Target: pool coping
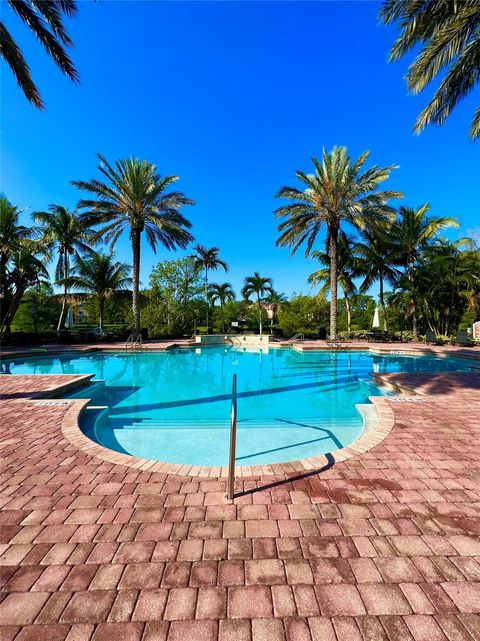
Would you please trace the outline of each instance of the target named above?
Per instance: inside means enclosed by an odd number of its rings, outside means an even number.
[[[133,456],[110,450],[91,440],[80,430],[80,418],[88,405],[89,399],[69,400],[70,405],[63,418],[61,427],[64,438],[80,450],[91,456],[95,456],[109,463],[122,465],[142,471],[157,472],[193,477],[226,478],[229,470],[226,466],[199,466],[161,461]],[[385,397],[373,397],[368,398],[374,406],[377,414],[376,423],[365,431],[352,443],[345,447],[328,453],[301,459],[278,463],[261,465],[239,466],[235,467],[235,476],[241,478],[263,475],[290,474],[310,472],[329,467],[335,463],[355,457],[367,451],[385,439],[394,426],[394,414]]]

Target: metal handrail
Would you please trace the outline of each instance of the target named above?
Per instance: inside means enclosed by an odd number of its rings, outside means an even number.
[[[132,350],[135,349],[141,349],[143,346],[143,342],[142,335],[138,334],[135,338],[133,334],[131,334],[127,339],[125,346],[125,350],[127,351],[129,346],[130,346]]]
[[[233,374],[232,385],[231,419],[230,420],[230,439],[229,462],[227,489],[227,497],[230,501],[234,499],[235,479],[235,465],[236,443],[237,413],[237,379],[236,374]]]
[[[288,340],[288,343],[292,343],[298,341],[303,343],[304,341],[304,333],[299,332],[299,333],[296,334]]]

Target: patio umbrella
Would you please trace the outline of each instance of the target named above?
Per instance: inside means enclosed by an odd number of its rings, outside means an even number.
[[[65,328],[68,329],[72,329],[74,326],[74,321],[73,314],[71,310],[71,308],[69,308],[67,312],[67,314],[65,322]]]
[[[373,319],[372,326],[374,328],[379,328],[380,326],[379,314],[378,305],[376,305]]]

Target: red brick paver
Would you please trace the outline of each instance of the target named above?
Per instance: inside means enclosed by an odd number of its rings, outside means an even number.
[[[480,384],[476,375],[461,375],[461,384],[454,384],[455,374],[439,377],[389,375],[389,382],[421,390],[421,400],[385,399],[395,415],[395,429],[377,446],[319,473],[253,476],[238,480],[238,497],[232,505],[224,499],[225,479],[183,476],[142,470],[104,461],[78,449],[62,436],[61,424],[71,402],[49,404],[26,396],[39,391],[38,386],[22,391],[9,380],[8,396],[0,402],[3,463],[0,478],[1,641],[110,641],[387,641],[474,641],[480,639],[480,475],[479,448]]]

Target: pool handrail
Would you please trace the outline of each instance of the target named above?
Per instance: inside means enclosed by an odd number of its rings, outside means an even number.
[[[229,467],[228,468],[227,497],[230,501],[234,499],[235,481],[235,465],[236,443],[237,413],[237,378],[236,374],[233,374],[232,383],[232,397],[231,406],[230,429]]]

